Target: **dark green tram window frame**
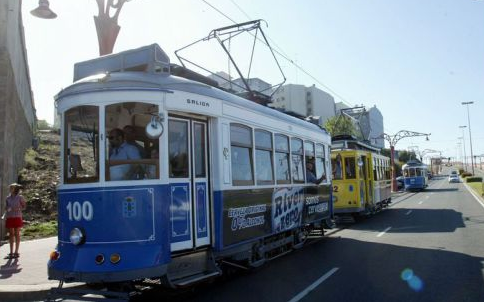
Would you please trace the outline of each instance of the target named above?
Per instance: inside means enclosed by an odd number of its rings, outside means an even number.
[[[231,154],[232,184],[234,186],[247,186],[254,185],[254,175],[253,152],[252,128],[241,124],[236,124],[232,123],[230,126]],[[239,176],[244,175],[244,178]]]

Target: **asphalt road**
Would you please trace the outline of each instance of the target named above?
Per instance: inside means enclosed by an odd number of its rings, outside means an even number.
[[[326,301],[484,301],[484,205],[479,203],[466,189],[462,183],[449,184],[446,178],[432,180],[430,187],[424,192],[407,194],[397,199],[390,208],[361,222],[347,225],[323,239],[310,244],[302,249],[268,263],[258,270],[246,273],[239,273],[208,285],[204,285],[183,293],[173,293],[155,290],[141,295],[140,300],[201,301]]]

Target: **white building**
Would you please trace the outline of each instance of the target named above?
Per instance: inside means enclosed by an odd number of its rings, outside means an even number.
[[[380,148],[384,148],[384,140],[382,136],[384,131],[383,120],[383,116],[379,110],[375,105],[369,109],[362,106],[360,107],[355,107],[352,111],[349,107],[343,108],[344,104],[340,105],[341,109],[348,109],[344,112],[351,116],[355,119],[355,126],[357,127],[357,131],[361,133],[363,139],[368,141],[374,146]]]
[[[379,109],[375,105],[368,110],[370,131],[369,132],[369,139],[372,144],[380,148],[384,148],[385,145],[384,140],[381,136],[384,132],[384,127],[383,116]],[[381,137],[381,138],[377,138],[377,137]]]
[[[258,78],[248,78],[250,79],[245,79],[251,91],[259,92],[268,96],[270,96],[272,92],[272,85]],[[237,93],[246,92],[247,90],[245,85],[242,79],[239,78],[232,81],[232,84],[228,81],[220,85],[222,88],[235,91]]]
[[[342,108],[343,109],[351,108],[344,103],[342,102],[338,102],[336,103],[335,104],[335,109],[337,114],[339,114]]]
[[[292,84],[288,84],[281,87],[272,97],[272,107],[283,109],[287,111],[291,111],[304,116],[319,116],[321,124],[323,124],[331,117],[335,116],[336,112],[334,98],[329,94],[318,88],[314,85],[307,87],[302,85]]]

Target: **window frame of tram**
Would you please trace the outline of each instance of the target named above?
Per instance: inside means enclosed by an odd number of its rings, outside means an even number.
[[[255,147],[255,161],[256,181],[257,185],[274,185],[273,153],[273,144],[272,133],[268,131],[260,129],[254,129]]]
[[[341,155],[341,154],[338,153],[335,158],[334,158],[331,159],[332,175],[333,180],[343,180],[343,159]]]
[[[72,107],[64,112],[64,148],[63,152],[64,163],[63,165],[64,183],[70,184],[96,182],[99,182],[99,119],[100,111],[98,106],[86,105]],[[92,147],[92,155],[88,148],[86,151],[86,147]],[[86,142],[92,144],[86,146]]]
[[[189,153],[189,138],[190,124],[188,120],[172,118],[168,119],[168,146],[169,168],[168,167],[169,178],[190,178]],[[177,125],[183,125],[181,127]]]
[[[253,152],[253,139],[252,128],[241,124],[234,124],[230,124],[231,159],[232,179],[232,184],[235,186],[243,186],[254,185]]]
[[[356,158],[354,157],[345,157],[344,160],[344,178],[347,179],[356,179]]]
[[[292,136],[291,141],[291,164],[292,166],[291,173],[292,183],[305,183],[304,159],[303,144],[303,140]]]
[[[275,134],[275,156],[276,166],[275,164],[276,180],[277,184],[291,184],[291,171],[290,156],[289,141],[289,137],[285,135],[281,134]]]
[[[325,151],[325,147],[324,145],[320,143],[316,143],[315,146],[315,159],[316,179],[320,179],[323,175],[325,180],[327,180],[327,174],[325,161],[326,157]]]
[[[126,102],[111,104],[105,106],[105,134],[106,138],[105,143],[105,181],[131,181],[153,179],[160,179],[160,138],[152,139],[147,136],[145,132],[146,125],[151,122],[152,117],[159,114],[159,106],[152,103],[137,101]]]

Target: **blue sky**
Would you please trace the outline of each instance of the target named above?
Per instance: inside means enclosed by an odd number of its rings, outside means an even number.
[[[173,62],[177,61],[174,51],[208,34],[213,29],[233,23],[209,6],[208,2],[239,23],[252,19],[264,19],[268,25],[264,31],[278,49],[316,78],[317,82],[284,59],[279,58],[288,83],[314,85],[333,94],[337,101],[344,101],[351,105],[361,104],[379,107],[384,117],[385,132],[391,135],[402,129],[433,134],[428,142],[422,137],[401,140],[396,147],[402,149],[417,145],[421,151],[428,148],[442,151],[444,156],[458,156],[457,138],[463,134],[458,125],[467,125],[467,113],[461,101],[474,101],[470,108],[474,154],[484,154],[484,0],[359,0],[306,1],[284,0],[180,0],[176,1],[156,0],[133,0],[125,4],[120,15],[119,23],[122,27],[115,46],[115,52],[157,42],[167,53]],[[33,0],[23,0],[23,15],[31,77],[38,117],[52,122],[54,109],[53,96],[72,82],[72,67],[75,62],[93,58],[98,55],[97,40],[93,19],[97,11],[96,1],[50,0],[51,7],[58,15],[57,19],[47,20],[36,19],[28,13],[38,4]],[[274,64],[266,60],[258,62],[252,74],[276,84],[281,79]],[[194,54],[190,57],[209,66],[224,64],[216,52],[205,50]],[[469,134],[466,130],[466,150],[469,156]]]

